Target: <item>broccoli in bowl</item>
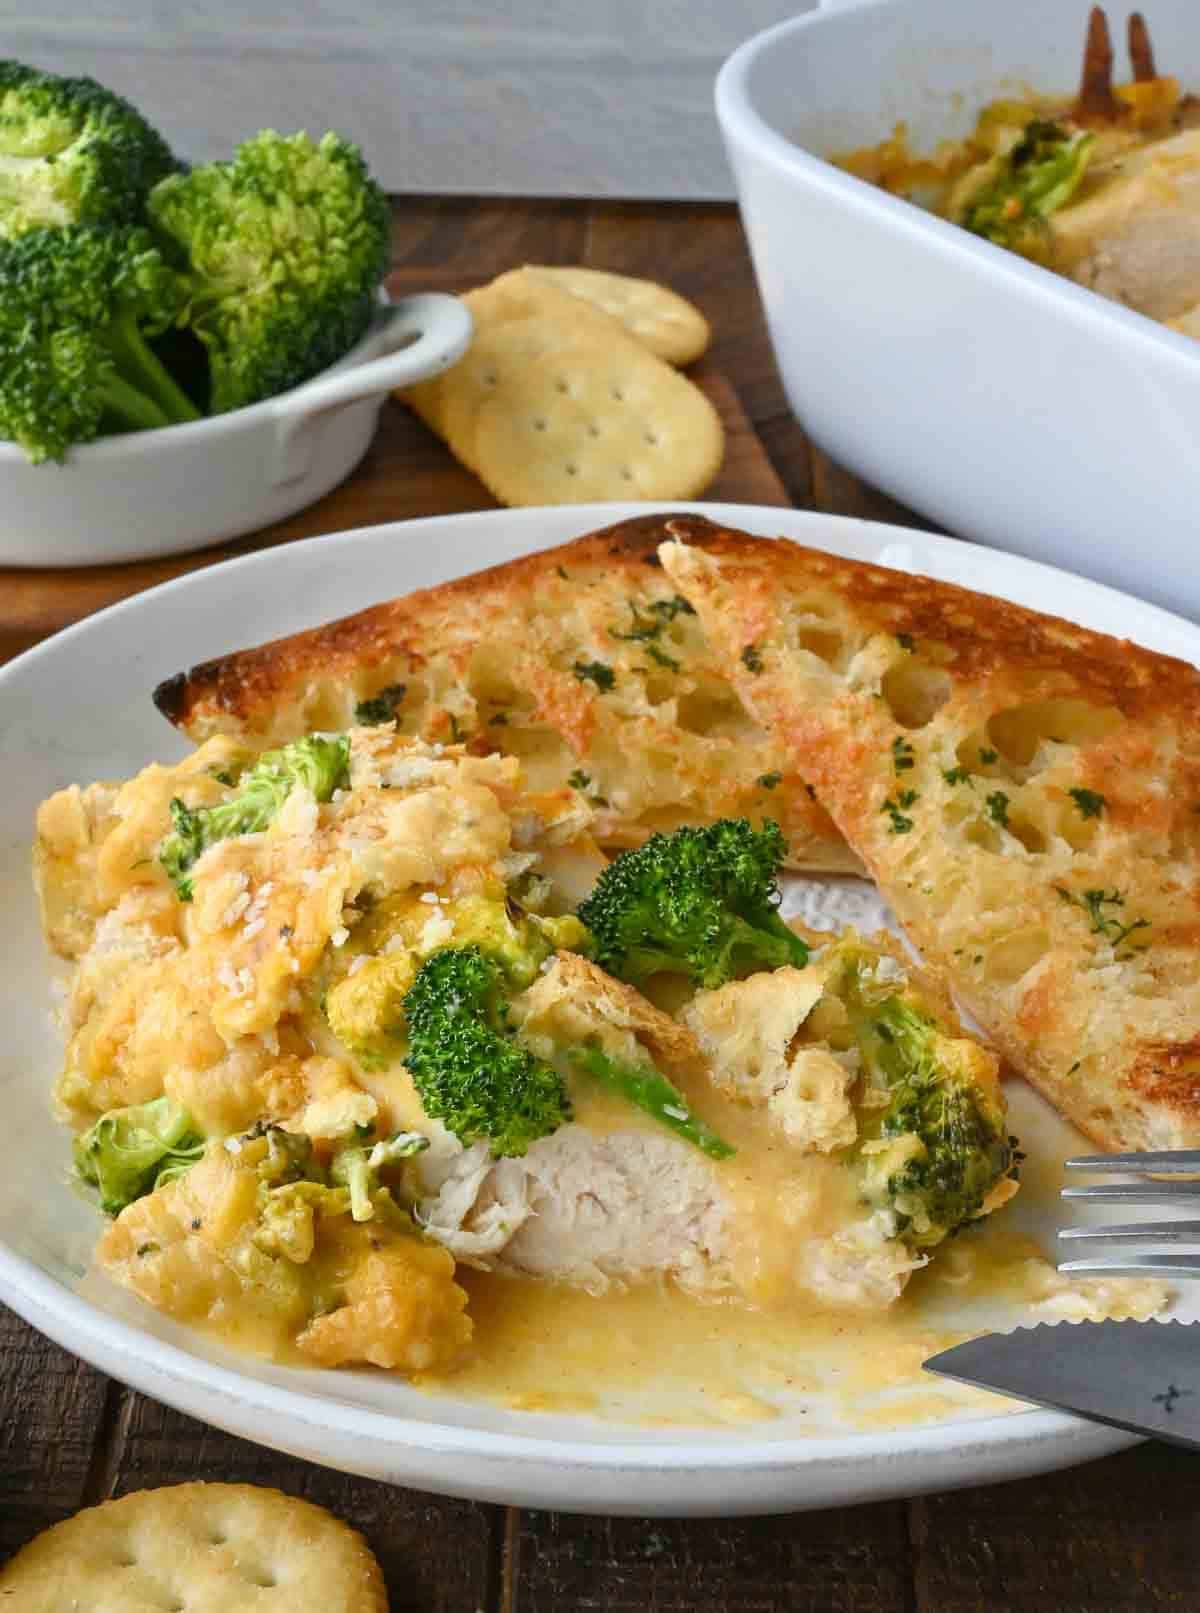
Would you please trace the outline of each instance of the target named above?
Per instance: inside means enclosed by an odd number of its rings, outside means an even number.
[[[386,199],[355,145],[330,132],[318,140],[266,130],[243,142],[228,159],[185,169],[136,109],[90,80],[57,78],[9,60],[0,62],[0,434],[18,445],[32,462],[62,461],[72,447],[112,434],[176,425],[261,402],[308,381],[344,356],[369,330],[388,259],[391,220]]]

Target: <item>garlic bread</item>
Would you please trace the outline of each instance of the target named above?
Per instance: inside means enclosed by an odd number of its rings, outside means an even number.
[[[154,696],[161,711],[197,742],[221,732],[273,745],[309,732],[395,718],[402,733],[434,741],[465,741],[472,751],[519,756],[532,789],[576,788],[593,809],[597,839],[610,850],[636,845],[652,832],[734,816],[779,820],[789,844],[789,867],[852,872],[860,867],[810,793],[798,767],[750,717],[714,658],[695,613],[664,575],[656,554],[668,517],[655,515],[627,521],[562,546],[394,600],[317,629],[205,663],[160,685]]]
[[[749,709],[799,763],[926,960],[1012,1063],[1082,1130],[1107,1149],[1200,1146],[1200,674],[1193,666],[1013,604],[939,582],[677,517],[661,554],[669,580],[697,610],[708,638]]]

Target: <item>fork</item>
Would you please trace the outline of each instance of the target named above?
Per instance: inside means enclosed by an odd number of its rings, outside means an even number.
[[[1114,1254],[1061,1262],[1058,1269],[1064,1273],[1145,1274],[1178,1278],[1200,1278],[1200,1179],[1188,1180],[1153,1180],[1065,1187],[1060,1194],[1064,1200],[1133,1205],[1165,1204],[1197,1211],[1197,1218],[1067,1227],[1057,1234],[1064,1241],[1095,1243],[1104,1240],[1128,1244],[1169,1245],[1192,1252]],[[1130,1173],[1157,1178],[1177,1176],[1200,1178],[1200,1149],[1082,1156],[1065,1160],[1065,1169],[1102,1173]]]

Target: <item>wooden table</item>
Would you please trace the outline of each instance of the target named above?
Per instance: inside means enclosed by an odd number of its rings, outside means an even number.
[[[133,1488],[201,1477],[270,1483],[328,1505],[362,1529],[385,1565],[394,1613],[415,1609],[468,1613],[581,1613],[585,1610],[751,1613],[1098,1613],[1102,1610],[1200,1609],[1200,1457],[1152,1444],[1074,1471],[1004,1486],[795,1517],[734,1521],[604,1520],[454,1502],[335,1474],[223,1435],[135,1394],[52,1346],[0,1307],[0,1559],[41,1528],[80,1507]],[[810,445],[788,411],[771,358],[740,228],[732,209],[475,202],[404,201],[395,208],[395,284],[400,288],[463,288],[522,262],[579,262],[658,277],[698,301],[713,322],[716,343],[701,375],[724,408],[733,435],[727,469],[711,496],[905,521],[906,513],[841,471]],[[107,602],[231,553],[383,520],[491,505],[487,495],[403,409],[388,404],[374,448],[353,479],[314,508],[273,530],[198,558],[83,573],[0,573],[0,655],[11,654]]]

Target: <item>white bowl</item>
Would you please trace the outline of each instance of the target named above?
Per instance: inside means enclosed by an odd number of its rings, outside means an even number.
[[[392,302],[384,297],[366,335],[339,361],[303,385],[260,403],[194,422],[105,438],[70,450],[65,463],[32,465],[15,444],[0,442],[0,564],[27,567],[80,566],[165,556],[211,545],[273,523],[316,501],[350,474],[369,446],[383,401],[390,391],[437,373],[458,359],[471,339],[471,317],[462,303],[450,296],[428,292]]]
[[[815,442],[848,468],[956,533],[1060,565],[1200,618],[1200,570],[1195,561],[1196,511],[1200,503],[1200,345],[836,169],[826,154],[878,142],[902,119],[916,150],[968,132],[982,103],[1023,86],[1066,91],[1077,81],[1088,1],[876,0],[801,16],[751,39],[728,60],[717,79],[716,102],[776,354],[791,406]],[[1200,34],[1191,0],[1156,0],[1149,13],[1158,62],[1190,89],[1200,88]]]

